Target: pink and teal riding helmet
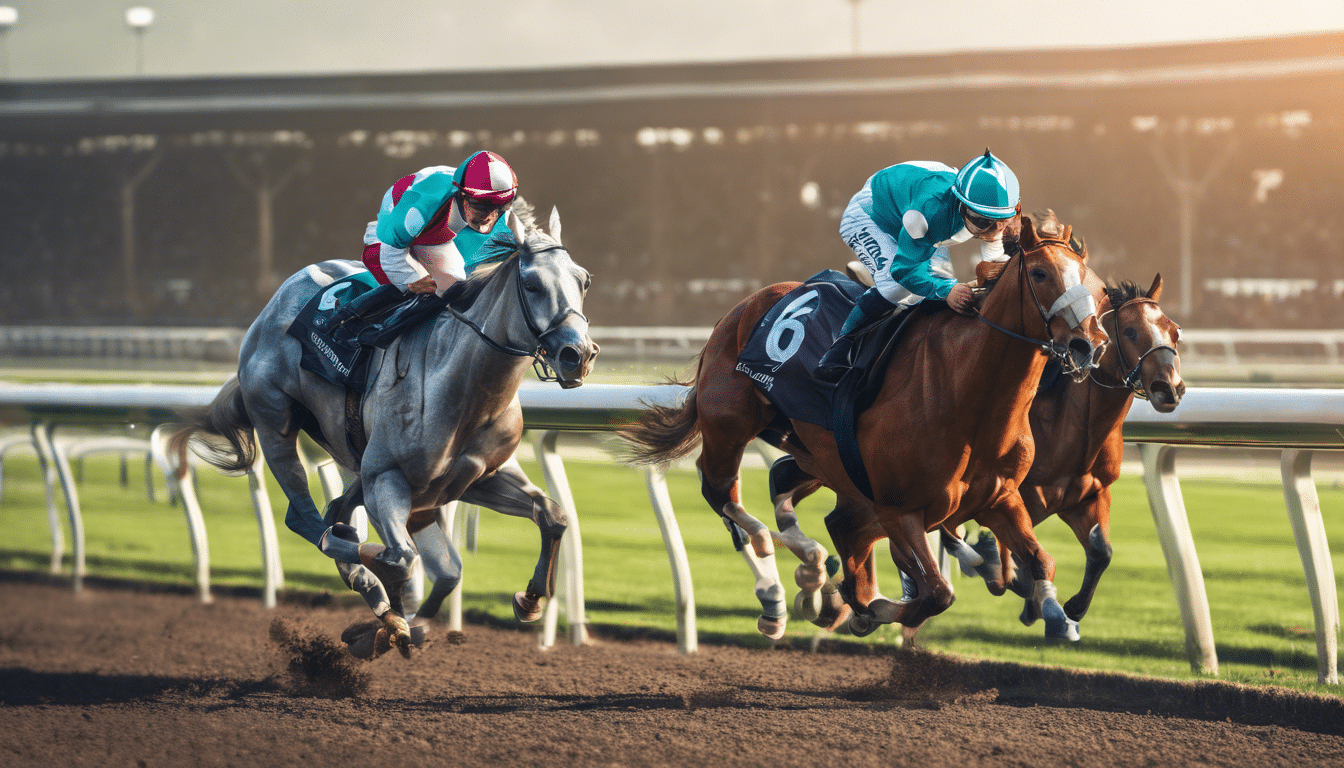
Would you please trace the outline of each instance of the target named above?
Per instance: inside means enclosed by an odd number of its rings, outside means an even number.
[[[952,192],[969,211],[986,218],[997,219],[1009,219],[1017,213],[1020,197],[1019,182],[1010,168],[986,149],[983,155],[975,158],[959,170]]]

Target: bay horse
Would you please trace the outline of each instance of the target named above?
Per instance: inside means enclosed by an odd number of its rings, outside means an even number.
[[[1113,559],[1109,533],[1111,486],[1119,478],[1123,451],[1123,424],[1136,396],[1147,400],[1158,413],[1171,413],[1179,404],[1187,387],[1181,377],[1177,347],[1181,328],[1160,309],[1162,279],[1159,273],[1147,291],[1128,281],[1107,290],[1107,303],[1102,306],[1101,321],[1112,340],[1087,382],[1075,383],[1064,382],[1037,394],[1029,416],[1038,447],[1035,459],[1021,489],[1034,526],[1055,514],[1071,529],[1086,553],[1085,571],[1079,591],[1062,606],[1070,622],[1080,622],[1090,607],[1100,577]],[[1020,618],[1028,626],[1040,616],[1029,599]],[[1006,575],[1010,588],[1025,598],[1027,585]],[[1006,551],[999,552],[1006,569],[1012,566]],[[954,538],[945,528],[944,541]]]
[[[1098,317],[1112,340],[1085,382],[1066,382],[1060,377],[1037,393],[1028,416],[1038,450],[1020,489],[1034,526],[1057,514],[1073,531],[1087,554],[1082,588],[1062,606],[1068,623],[1062,636],[1077,640],[1077,626],[1090,606],[1100,577],[1112,559],[1109,535],[1110,486],[1118,479],[1123,452],[1123,423],[1135,396],[1148,400],[1157,412],[1170,413],[1179,405],[1185,391],[1176,347],[1181,330],[1159,307],[1162,285],[1160,273],[1146,292],[1128,280],[1108,289]],[[958,558],[965,572],[982,574],[993,594],[1003,595],[1006,585],[1026,600],[1020,619],[1028,626],[1041,617],[1028,578],[1014,578],[1012,560],[987,529],[973,549],[957,536],[953,519],[939,527],[944,547]],[[822,484],[785,464],[772,468],[771,487],[777,505],[794,506]],[[1085,244],[1060,225],[1051,210],[1035,213],[1039,231],[1076,243],[1075,250],[1085,257]],[[816,596],[800,592],[795,603],[800,614],[825,627],[834,623],[835,612],[806,607],[816,604]],[[917,627],[903,630],[906,641],[913,641]]]
[[[983,522],[1024,559],[1043,599],[1052,589],[1054,561],[1037,543],[1018,487],[1030,466],[1034,449],[1026,414],[1050,352],[1068,363],[1075,375],[1085,375],[1106,340],[1095,311],[1103,290],[1065,240],[1038,237],[1029,218],[1023,218],[1022,250],[1007,262],[993,288],[981,298],[977,317],[942,312],[913,317],[885,371],[876,401],[856,420],[857,443],[873,487],[872,521],[859,527],[831,524],[838,512],[867,500],[845,471],[831,431],[794,419],[778,446],[794,457],[801,471],[837,491],[837,510],[826,521],[844,571],[838,594],[852,610],[850,629],[867,635],[881,622],[915,626],[948,608],[954,599],[951,586],[939,572],[926,536],[964,504],[983,510]],[[741,506],[739,467],[746,446],[774,422],[779,413],[748,376],[735,370],[737,359],[763,315],[799,283],[782,283],[764,288],[743,300],[717,324],[700,355],[690,395],[679,407],[649,406],[639,422],[621,431],[635,464],[667,463],[702,447],[697,462],[704,496],[713,510],[746,533],[752,554],[763,561],[757,572],[757,595],[764,609],[757,628],[768,637],[782,637],[787,618],[769,530]],[[792,509],[777,510],[778,538],[806,564],[796,575],[800,585],[818,591],[824,583],[825,548],[802,533]],[[875,542],[888,537],[894,563],[917,584],[917,595],[895,602],[880,596],[865,568]],[[968,482],[983,475],[997,478],[979,497],[967,498]]]
[[[300,367],[301,345],[285,331],[313,296],[334,281],[363,269],[357,262],[329,261],[309,266],[287,279],[250,327],[241,346],[238,371],[210,405],[172,439],[180,451],[194,433],[215,437],[203,458],[227,472],[250,470],[259,449],[290,502],[285,524],[335,560],[345,582],[366,599],[390,641],[409,656],[411,637],[401,599],[416,557],[422,555],[434,584],[417,615],[431,618],[461,578],[461,560],[447,536],[434,524],[438,507],[456,499],[533,520],[541,531],[541,552],[531,581],[512,600],[520,621],[539,619],[542,599],[554,593],[556,551],[568,523],[561,507],[530,482],[513,456],[524,428],[517,392],[526,370],[533,364],[564,388],[581,386],[600,348],[590,339],[581,304],[592,280],[561,245],[559,213],[552,210],[548,235],[537,227],[529,205],[518,199],[508,213],[511,234],[487,242],[498,264],[478,267],[446,310],[372,353],[363,402],[348,399],[344,388]],[[296,445],[300,430],[309,434],[340,466],[357,476],[322,517],[313,501]],[[348,522],[351,511],[362,503],[385,546],[361,544]]]

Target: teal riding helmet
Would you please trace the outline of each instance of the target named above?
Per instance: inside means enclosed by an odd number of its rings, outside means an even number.
[[[953,190],[954,196],[973,212],[981,216],[994,219],[1006,219],[1015,215],[1020,201],[1020,192],[1018,180],[1010,168],[986,149],[983,155],[975,158],[959,170]]]

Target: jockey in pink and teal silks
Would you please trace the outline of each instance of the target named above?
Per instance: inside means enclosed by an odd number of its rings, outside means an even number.
[[[988,150],[959,170],[936,162],[908,162],[888,167],[873,175],[852,199],[841,218],[840,235],[873,276],[875,285],[859,298],[835,342],[817,364],[815,375],[825,381],[837,381],[849,367],[848,359],[857,335],[896,307],[911,307],[928,297],[943,299],[956,311],[967,314],[974,307],[970,286],[958,283],[953,276],[947,247],[974,238],[981,240],[981,260],[1004,262],[1003,233],[1020,212],[1019,185],[1014,173]]]
[[[364,240],[363,262],[380,285],[341,308],[327,324],[334,329],[355,316],[366,316],[401,300],[406,294],[443,293],[457,281],[465,279],[482,260],[481,246],[495,234],[507,229],[504,212],[517,195],[517,177],[506,161],[494,152],[478,151],[456,168],[445,166],[432,166],[397,180],[384,195],[377,219],[367,225]]]

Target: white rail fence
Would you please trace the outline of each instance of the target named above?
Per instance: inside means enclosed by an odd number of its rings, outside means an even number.
[[[1177,446],[1244,446],[1281,449],[1281,475],[1288,519],[1300,554],[1314,614],[1320,682],[1338,684],[1339,604],[1333,567],[1311,467],[1313,451],[1344,449],[1344,390],[1198,388],[1189,390],[1177,413],[1161,415],[1144,406],[1134,408],[1125,424],[1126,442],[1138,443],[1150,505],[1185,626],[1187,651],[1192,668],[1216,674],[1218,667],[1206,591],[1176,472]],[[84,574],[83,524],[69,459],[93,451],[144,451],[169,479],[170,492],[182,499],[195,556],[199,598],[210,601],[209,548],[199,506],[190,484],[173,481],[181,469],[164,452],[165,425],[176,421],[175,409],[205,405],[217,389],[203,386],[0,385],[0,422],[28,427],[28,433],[0,441],[0,454],[22,443],[36,447],[47,484],[48,518],[53,538],[52,572],[59,572],[65,548],[54,498],[56,482],[63,488],[72,539],[72,583],[79,590]],[[544,647],[555,642],[559,603],[565,602],[570,640],[578,644],[587,640],[579,519],[556,439],[561,431],[604,432],[638,415],[642,401],[673,404],[686,394],[682,387],[593,385],[570,391],[528,384],[520,392],[526,425],[535,435],[534,445],[548,490],[572,520],[561,555],[561,595],[548,603],[540,641]],[[644,474],[650,499],[661,529],[673,573],[679,646],[684,653],[696,651],[695,605],[689,566],[663,472],[653,467]],[[252,498],[258,521],[263,559],[265,605],[272,606],[283,580],[273,516],[258,465],[251,474]],[[154,428],[146,440],[78,436],[73,426],[132,424]],[[473,547],[474,517],[448,505],[439,520],[447,533]],[[329,498],[341,492],[341,479],[331,462],[316,465]],[[460,587],[449,603],[449,625],[461,627]]]
[[[245,329],[176,327],[172,328],[130,327],[0,326],[0,357],[42,357],[75,356],[151,359],[235,360]],[[1247,359],[1290,359],[1338,366],[1344,346],[1344,330],[1326,329],[1182,329],[1182,354],[1187,361],[1236,365]],[[688,358],[700,350],[713,328],[706,326],[592,326],[589,334],[608,351],[639,358],[660,357]]]

